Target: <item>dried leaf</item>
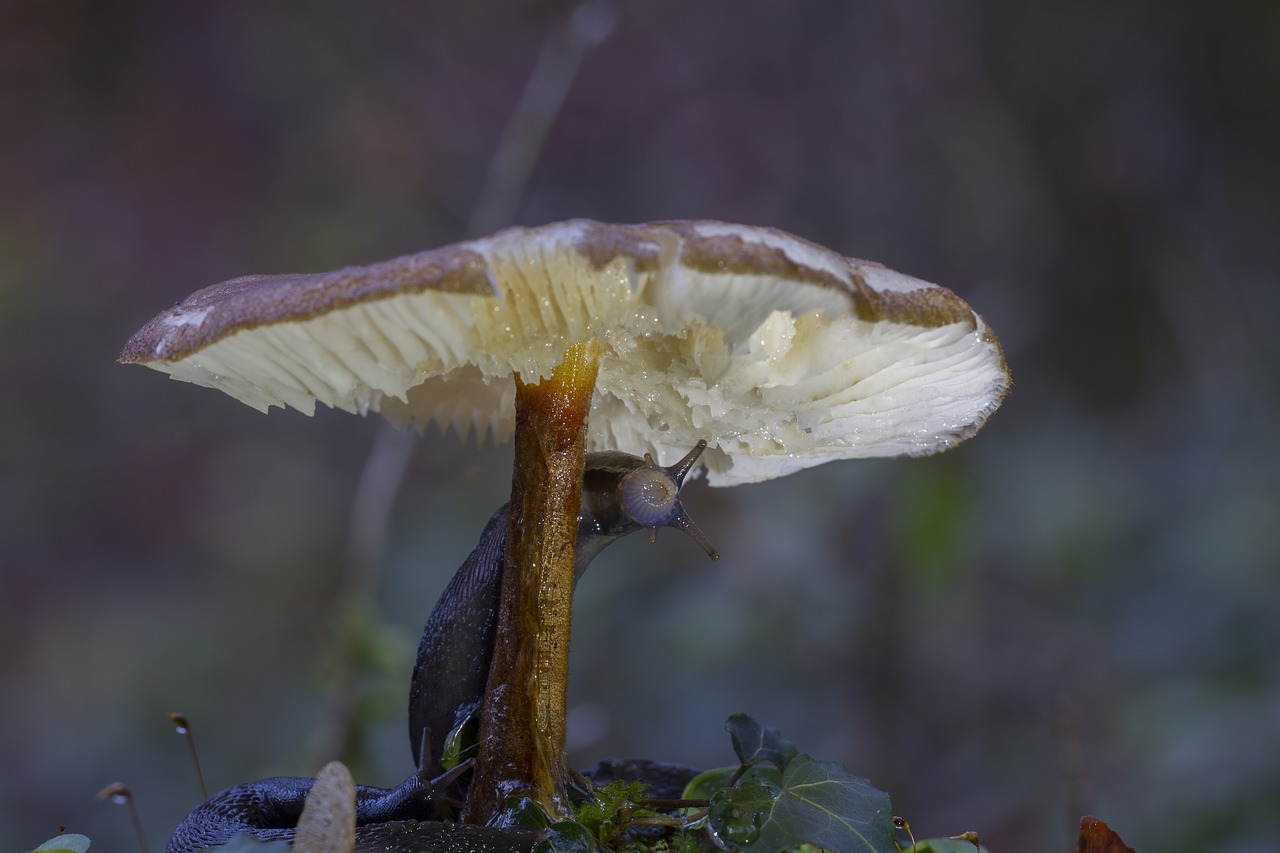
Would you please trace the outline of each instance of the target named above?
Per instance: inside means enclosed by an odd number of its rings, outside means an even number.
[[[354,781],[347,767],[339,761],[333,761],[322,768],[309,792],[296,829],[294,844],[294,853],[352,853],[355,841],[355,809],[356,793]]]
[[[1127,846],[1116,832],[1110,829],[1106,823],[1091,816],[1086,816],[1081,819],[1080,832],[1077,853],[1136,853],[1133,848]]]

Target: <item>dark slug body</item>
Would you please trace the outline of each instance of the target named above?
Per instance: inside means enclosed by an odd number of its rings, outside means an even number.
[[[448,733],[475,712],[484,693],[495,638],[502,562],[508,530],[508,505],[503,505],[489,520],[477,545],[450,581],[428,619],[420,643],[410,688],[409,733],[414,762],[421,772],[435,778],[446,771],[440,763]],[[575,583],[583,574],[592,560],[612,542],[642,528],[625,511],[619,496],[621,479],[646,464],[641,458],[615,451],[587,454],[575,552]],[[430,748],[425,756],[420,751],[424,743]]]
[[[357,785],[355,851],[429,850],[433,853],[512,853],[529,850],[542,838],[539,833],[490,829],[442,821],[447,797],[462,794],[458,783],[449,784],[441,760],[449,731],[476,711],[483,695],[493,650],[500,585],[509,516],[505,503],[489,520],[477,545],[450,581],[424,626],[410,688],[409,733],[416,772],[393,790]],[[705,444],[701,444],[678,464],[663,470],[648,460],[617,452],[587,454],[575,560],[575,582],[595,557],[617,538],[640,529],[674,525],[686,530],[714,558],[715,552],[687,518],[674,495]],[[233,787],[198,805],[180,824],[166,847],[166,853],[188,853],[223,844],[239,833],[248,833],[264,841],[291,841],[313,778],[276,777]],[[672,483],[667,518],[639,523],[625,511],[621,485],[628,474],[643,467],[665,473]],[[667,768],[642,762],[660,774]]]
[[[449,582],[428,619],[421,638],[410,687],[409,708],[409,732],[414,765],[434,777],[445,771],[440,764],[446,737],[456,724],[475,711],[483,694],[492,655],[499,598],[502,558],[507,536],[508,506],[504,504],[489,520],[478,544]]]
[[[540,838],[539,833],[495,830],[436,820],[430,790],[415,775],[393,790],[357,785],[357,805],[358,823],[355,853],[403,849],[418,849],[454,853],[516,853],[529,850]],[[225,843],[238,833],[248,833],[263,841],[292,841],[297,822],[314,778],[276,777],[233,787],[206,801],[180,825],[167,846],[166,851],[195,851]]]

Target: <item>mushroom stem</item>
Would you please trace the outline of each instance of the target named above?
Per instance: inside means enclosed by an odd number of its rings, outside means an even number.
[[[595,340],[572,346],[551,376],[535,385],[516,380],[516,417],[511,507],[494,650],[480,716],[479,752],[464,817],[467,822],[484,823],[501,810],[506,799],[514,794],[532,797],[550,816],[569,816],[565,787],[565,719],[571,610],[574,581],[574,554],[584,466],[587,418],[603,346]]]

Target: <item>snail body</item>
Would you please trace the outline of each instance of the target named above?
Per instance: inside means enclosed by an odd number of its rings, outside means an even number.
[[[537,839],[533,834],[487,829],[442,821],[450,798],[462,794],[456,772],[446,771],[443,761],[448,735],[476,711],[482,698],[492,656],[509,515],[505,504],[488,520],[479,542],[451,579],[424,626],[410,686],[409,733],[416,772],[394,789],[357,786],[355,850],[465,850],[493,853],[530,849]],[[659,527],[670,526],[686,531],[713,560],[719,556],[684,511],[679,499],[679,488],[707,444],[702,441],[674,466],[660,467],[653,460],[615,451],[587,454],[575,555],[575,582],[603,549],[626,534],[646,528],[652,541]],[[166,853],[187,853],[222,844],[244,831],[264,841],[290,840],[313,779],[301,777],[276,777],[232,787],[197,806],[180,824],[166,847]]]

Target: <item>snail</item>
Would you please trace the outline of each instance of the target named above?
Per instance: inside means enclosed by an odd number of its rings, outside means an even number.
[[[357,785],[355,850],[463,850],[496,853],[530,849],[539,837],[529,832],[492,829],[442,821],[464,789],[459,778],[468,766],[444,759],[452,736],[475,714],[483,695],[496,632],[497,607],[508,524],[508,505],[502,505],[488,521],[477,545],[453,576],[426,622],[412,676],[409,706],[409,734],[416,771],[394,789]],[[661,526],[682,529],[714,560],[719,556],[703,533],[687,516],[679,499],[679,490],[707,444],[703,440],[671,467],[658,466],[648,453],[642,458],[616,451],[587,454],[575,554],[575,582],[604,547],[629,533],[647,529],[651,542]],[[291,839],[313,778],[276,777],[231,787],[198,806],[177,826],[165,853],[188,853],[223,844],[242,831],[265,841]]]

